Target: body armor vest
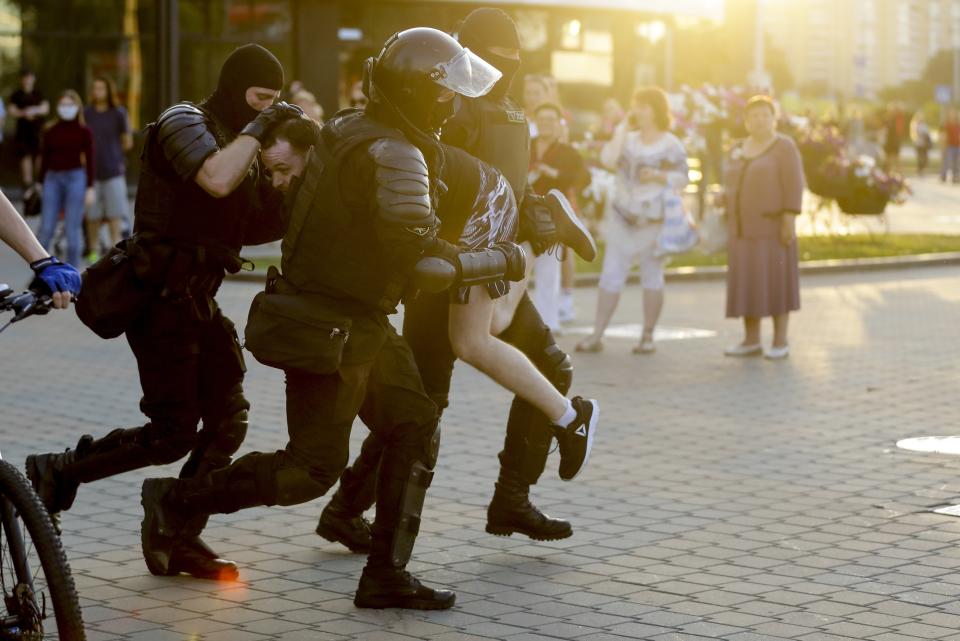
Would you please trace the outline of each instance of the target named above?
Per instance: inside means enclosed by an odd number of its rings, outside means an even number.
[[[521,203],[526,190],[530,156],[530,137],[528,125],[523,109],[506,97],[495,102],[486,96],[474,99],[463,99],[470,102],[471,114],[477,121],[475,125],[477,130],[472,147],[464,150],[493,167],[503,174],[513,189],[517,202]]]
[[[184,180],[177,176],[156,139],[157,122],[149,125],[142,156],[143,162],[135,203],[134,228],[137,238],[151,244],[156,243],[228,253],[237,254],[242,246],[246,227],[254,213],[261,207],[257,186],[259,175],[259,162],[253,162],[248,175],[232,193],[223,198],[214,198],[193,180]],[[221,150],[235,137],[219,123],[213,114],[202,107],[198,107],[207,115],[209,126]]]
[[[282,272],[284,282],[299,293],[315,293],[364,309],[373,308],[387,314],[394,313],[403,295],[407,278],[385,262],[377,247],[374,206],[370,205],[365,212],[348,207],[341,196],[342,179],[340,171],[347,156],[358,147],[386,137],[408,142],[400,131],[380,123],[359,110],[347,110],[324,125],[320,141],[314,148],[306,167],[288,219],[288,228],[282,243]]]

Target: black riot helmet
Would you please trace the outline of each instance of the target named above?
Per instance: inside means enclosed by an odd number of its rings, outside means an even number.
[[[496,69],[462,46],[448,34],[432,28],[414,28],[397,33],[388,40],[376,58],[368,59],[365,70],[364,91],[376,111],[394,115],[404,129],[410,127],[429,135],[436,135],[444,121],[452,114],[452,100],[437,102],[442,95],[451,92],[472,98],[482,96],[494,86],[501,75]]]

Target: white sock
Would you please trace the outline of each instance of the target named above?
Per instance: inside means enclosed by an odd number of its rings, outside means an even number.
[[[553,421],[554,424],[563,427],[569,426],[577,417],[577,412],[570,399],[565,399],[566,407],[565,411],[557,420]]]

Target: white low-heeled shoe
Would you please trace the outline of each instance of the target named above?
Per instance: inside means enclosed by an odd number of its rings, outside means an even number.
[[[785,345],[781,347],[771,347],[764,351],[764,357],[769,360],[779,360],[787,358],[789,356],[790,350],[789,345]]]
[[[740,344],[728,347],[724,351],[724,355],[734,357],[745,357],[758,355],[762,353],[763,349],[761,344],[757,343],[757,344],[748,345]]]

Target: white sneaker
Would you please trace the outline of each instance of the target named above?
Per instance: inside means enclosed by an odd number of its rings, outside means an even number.
[[[769,360],[781,360],[787,358],[790,352],[789,344],[781,347],[774,347],[772,346],[768,349],[764,351],[764,357]]]
[[[737,357],[746,357],[759,355],[762,353],[763,349],[760,343],[750,345],[740,344],[727,347],[724,351],[724,356]]]

